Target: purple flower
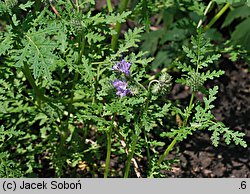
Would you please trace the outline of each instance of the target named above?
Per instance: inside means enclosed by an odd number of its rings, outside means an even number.
[[[132,63],[127,62],[124,60],[117,62],[112,68],[112,70],[118,71],[123,73],[127,76],[131,75],[130,74],[130,71],[129,71],[131,64]]]
[[[127,89],[127,85],[126,81],[122,81],[118,79],[117,79],[113,82],[112,83],[113,85],[116,89],[117,90],[116,95],[119,95],[121,98],[125,96],[131,92],[129,91],[131,90]]]

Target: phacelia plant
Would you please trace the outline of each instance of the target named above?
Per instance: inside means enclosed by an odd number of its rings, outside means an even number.
[[[154,59],[147,57],[147,52],[140,51],[141,36],[145,29],[141,24],[146,24],[148,31],[150,22],[149,15],[157,11],[152,2],[138,0],[139,4],[132,9],[132,5],[126,0],[121,0],[117,10],[108,0],[106,5],[98,10],[95,6],[96,1],[90,0],[24,1],[6,0],[0,2],[0,69],[0,177],[106,177],[160,177],[165,176],[163,169],[169,170],[174,161],[166,159],[168,154],[176,144],[187,138],[192,138],[192,134],[199,130],[207,130],[212,132],[211,140],[213,145],[218,146],[221,135],[227,144],[235,143],[247,148],[242,132],[230,130],[221,122],[217,122],[212,112],[213,102],[218,91],[218,86],[206,90],[205,82],[220,76],[223,72],[215,69],[213,65],[220,55],[210,51],[211,46],[210,42],[200,30],[191,40],[191,48],[188,37],[183,48],[184,56],[172,64],[181,71],[181,77],[176,82],[189,87],[192,94],[188,106],[183,108],[176,102],[168,97],[175,80],[170,71],[158,69],[159,73],[152,75],[151,66]],[[135,27],[123,28],[122,24],[138,17],[142,17],[142,13],[135,15],[141,10],[146,11],[147,15],[138,23],[134,21]],[[204,96],[202,101],[195,101],[196,92],[203,92]],[[169,7],[162,1],[157,1],[157,5]],[[178,126],[175,122],[175,117],[179,117]],[[143,171],[138,167],[143,165]]]

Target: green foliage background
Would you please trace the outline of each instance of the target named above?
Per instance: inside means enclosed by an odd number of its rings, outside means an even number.
[[[246,143],[242,138],[245,134],[228,129],[222,122],[216,122],[211,112],[218,88],[206,89],[203,84],[209,79],[220,76],[223,72],[214,65],[220,58],[219,51],[223,46],[233,61],[249,52],[249,1],[236,1],[230,2],[232,10],[228,12],[221,28],[229,28],[236,20],[240,20],[230,34],[231,38],[228,43],[211,45],[210,40],[223,42],[222,34],[215,28],[210,28],[204,33],[196,29],[198,21],[207,19],[203,14],[206,6],[202,1],[131,1],[125,11],[108,12],[106,8],[96,11],[95,1],[84,0],[80,1],[58,1],[5,0],[0,2],[0,19],[1,23],[0,40],[0,169],[0,177],[101,177],[105,174],[117,177],[124,176],[115,171],[109,172],[109,165],[110,152],[118,158],[117,164],[123,164],[125,170],[124,174],[134,176],[133,170],[130,166],[132,157],[147,158],[144,176],[163,177],[162,170],[171,168],[172,161],[163,161],[174,144],[190,136],[197,130],[207,129],[212,132],[211,142],[217,147],[221,134],[227,144],[234,143],[246,147]],[[188,107],[183,107],[167,98],[174,80],[165,70],[153,76],[154,71],[165,68],[182,72],[181,77],[177,82],[190,87],[192,94]],[[117,77],[127,81],[132,94],[121,99],[116,96],[112,83]],[[112,71],[112,66],[123,58],[132,64],[129,78]],[[116,50],[112,46],[112,40],[120,32],[113,27],[127,21],[133,21],[136,27],[126,29],[119,37]],[[194,94],[199,91],[205,94],[203,102],[193,102]],[[152,16],[157,18],[156,24],[163,27],[156,30],[150,30]],[[217,10],[226,1],[216,1]],[[181,123],[174,122],[177,116],[181,118]],[[160,148],[167,149],[163,154]],[[106,168],[101,162],[106,161]],[[58,14],[53,9],[57,10]]]

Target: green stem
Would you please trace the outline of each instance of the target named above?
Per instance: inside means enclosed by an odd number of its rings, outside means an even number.
[[[75,87],[79,77],[79,73],[77,72],[73,79],[73,81],[71,89],[70,100],[68,106],[67,113],[68,111],[67,119],[64,126],[63,131],[61,131],[61,137],[62,135],[61,141],[62,139],[62,145],[63,145],[66,138],[67,137],[63,137],[66,135],[66,131],[67,131],[69,127],[69,123],[70,115],[72,111],[73,105],[74,96],[75,92]],[[82,60],[82,56],[84,52],[85,46],[85,36],[84,38],[82,34],[79,34],[78,45],[78,56],[77,65],[79,66],[81,64]],[[75,2],[78,3],[78,1]]]
[[[31,72],[27,63],[25,61],[23,64],[22,71],[33,89],[38,100],[38,104],[40,107],[41,100],[46,100],[38,86],[36,84]],[[14,29],[15,29],[15,26],[9,14],[8,17],[7,17],[9,21],[9,22]],[[39,6],[40,4],[37,0],[35,3],[35,8],[34,6],[35,11],[34,12],[40,8]],[[20,48],[20,46],[16,46],[18,47],[19,50]],[[29,38],[28,35],[27,38]],[[36,13],[35,14],[36,16]]]
[[[156,166],[159,166],[167,156],[169,153],[173,148],[177,142],[178,133],[176,136],[169,145],[163,154],[161,155],[156,164]],[[185,127],[187,123],[189,117],[191,113],[190,113],[191,111],[194,98],[194,92],[193,92],[189,103],[188,110],[188,116],[186,117],[184,123],[183,121],[183,126]],[[153,177],[153,174],[151,174],[150,177]]]
[[[136,146],[138,139],[138,135],[136,134],[135,133],[132,140],[132,144],[130,152],[129,152],[127,160],[125,169],[124,178],[128,178],[130,168],[131,164],[131,160],[133,157]]]
[[[117,45],[118,39],[120,35],[121,31],[121,25],[122,25],[121,23],[117,23],[115,27],[116,35],[115,33],[112,37],[111,44],[111,48],[114,52],[117,48]],[[128,0],[121,0],[120,6],[119,8],[119,12],[121,13],[126,10],[127,4],[128,4]]]
[[[149,83],[148,88],[149,93],[150,92],[150,88],[152,84],[152,83],[156,82],[159,83],[159,81],[154,79],[155,80],[151,80]]]
[[[173,148],[177,142],[177,138],[178,134],[177,135],[172,141],[167,148],[163,154],[161,155],[156,164],[156,166],[159,166],[167,156],[169,153]],[[153,173],[151,173],[150,176],[150,178],[153,178]]]
[[[137,81],[135,81],[136,85],[142,89],[142,90],[147,91],[145,87]]]
[[[93,88],[94,86],[94,93],[92,101],[92,104],[96,103],[97,95],[98,86],[100,75],[100,63],[97,68],[97,73],[95,78],[94,79],[95,82]]]
[[[133,82],[134,83],[140,88],[144,91],[147,91],[147,89],[140,83],[136,80],[131,77],[128,77],[129,81]]]
[[[157,166],[159,166],[163,161],[169,153],[173,148],[174,146],[177,142],[177,138],[175,137],[169,145],[165,151],[161,156],[157,162]]]
[[[86,139],[88,134],[88,129],[90,128],[90,124],[86,122],[86,125],[83,130],[83,138],[82,142],[85,142]]]
[[[76,9],[79,14],[80,10],[80,9],[78,0],[75,0]]]
[[[73,81],[71,89],[70,98],[69,103],[67,109],[67,118],[65,122],[63,122],[63,123],[60,130],[60,139],[58,151],[58,155],[60,156],[63,154],[64,150],[64,146],[67,136],[67,131],[69,128],[69,123],[70,117],[73,107],[73,102],[75,91],[75,87],[79,77],[79,73],[77,72],[73,79]],[[80,65],[82,60],[82,56],[84,52],[85,43],[85,39],[82,34],[79,34],[78,37],[78,58],[77,63],[78,67]],[[78,3],[78,1],[75,2]]]
[[[71,114],[73,105],[74,94],[75,84],[76,86],[76,82],[78,79],[79,75],[78,71],[74,77],[71,90],[70,99],[68,106],[68,111],[67,109],[68,114],[66,122],[66,126],[65,129],[68,129],[70,114]]]
[[[70,98],[68,106],[68,111],[67,109],[68,114],[66,122],[65,129],[66,130],[68,129],[69,123],[70,115],[72,111],[73,103],[74,96],[76,83],[78,79],[79,75],[79,73],[77,72],[73,79],[73,83],[72,84]],[[80,37],[79,46],[79,53],[78,60],[77,64],[79,65],[81,63],[81,59],[83,52],[83,50],[80,45],[82,42],[81,43],[81,39]],[[84,47],[84,44],[83,45]]]
[[[213,24],[218,20],[229,7],[230,5],[230,3],[226,3],[224,6],[213,18],[204,28],[206,30],[210,29]]]
[[[143,128],[142,130],[144,135],[144,139],[146,143],[146,147],[147,155],[148,163],[150,163],[151,159],[150,151],[149,146],[148,140],[147,139],[147,135],[145,129]]]
[[[41,100],[45,100],[44,99],[43,95],[42,95],[40,90],[38,86],[37,86],[33,77],[27,64],[27,63],[24,62],[23,71],[24,74],[26,78],[29,82],[33,89],[35,93],[39,103],[40,105]]]
[[[183,123],[183,126],[186,126],[187,124],[188,119],[191,113],[192,106],[195,94],[194,95],[194,91],[191,96],[191,97],[188,108],[188,115],[185,119]]]
[[[208,12],[213,3],[213,1],[210,1],[204,12],[204,15],[205,17]],[[201,18],[197,26],[198,29],[202,24],[202,23],[203,22]]]
[[[107,178],[109,173],[110,162],[111,150],[111,144],[112,130],[114,126],[113,124],[116,116],[114,115],[111,122],[112,122],[110,127],[109,130],[108,132],[107,130],[107,151],[106,158],[105,167],[104,178]]]
[[[110,13],[113,12],[112,4],[111,0],[106,0],[107,4],[108,10]]]
[[[149,104],[151,97],[151,92],[150,88],[152,83],[154,82],[158,82],[158,80],[153,80],[149,83],[148,87],[148,91],[146,92],[148,92],[145,106],[143,113],[144,112],[146,113],[148,109]],[[147,157],[149,164],[151,160],[149,145],[147,138],[147,136],[144,128],[142,129],[144,136],[145,141],[146,143]]]
[[[107,178],[109,173],[110,162],[111,150],[111,141],[112,131],[112,127],[107,133],[107,152],[106,156],[105,169],[104,178]]]
[[[33,102],[44,114],[48,114],[46,112],[41,109],[41,101],[48,102],[46,103],[50,104],[50,106],[54,108],[58,114],[58,115],[60,118],[59,114],[60,116],[60,111],[57,106],[54,106],[52,102],[54,101],[53,99],[45,96],[44,95],[36,84],[34,79],[26,62],[24,62],[24,66],[23,66],[22,70],[27,80],[28,80],[34,91],[37,99],[38,104],[37,105]],[[61,124],[61,121],[60,122]]]

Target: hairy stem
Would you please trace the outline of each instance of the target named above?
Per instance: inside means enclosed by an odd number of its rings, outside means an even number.
[[[110,162],[111,150],[111,143],[112,131],[114,127],[114,123],[116,116],[116,114],[115,114],[112,119],[111,124],[108,131],[106,132],[107,136],[107,151],[106,158],[105,167],[104,178],[107,178],[109,173]]]
[[[124,178],[128,178],[130,168],[131,164],[131,160],[133,157],[136,146],[138,139],[138,135],[136,134],[134,134],[132,141],[132,145],[129,153],[128,156],[126,163],[125,169]]]
[[[107,178],[109,173],[110,160],[111,152],[111,143],[112,129],[110,129],[107,133],[107,152],[106,156],[105,169],[104,178]]]
[[[115,27],[116,34],[113,35],[111,41],[111,48],[114,52],[117,48],[117,45],[118,39],[120,35],[121,31],[121,25],[122,25],[121,23],[117,23]],[[119,11],[121,14],[124,10],[125,11],[126,8],[128,3],[128,0],[121,0],[120,7],[119,6]]]
[[[151,159],[150,151],[149,146],[148,140],[147,139],[147,135],[145,130],[143,127],[142,131],[144,135],[144,139],[146,143],[146,147],[147,155],[148,163],[150,163]]]
[[[112,132],[112,128],[111,126],[108,132],[107,130],[107,149],[106,158],[105,167],[104,178],[107,178],[109,174],[110,161],[111,151],[111,140]]]

